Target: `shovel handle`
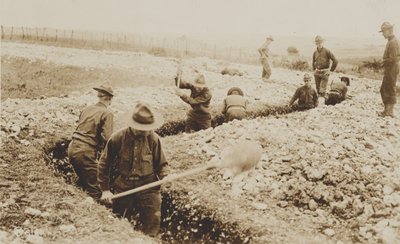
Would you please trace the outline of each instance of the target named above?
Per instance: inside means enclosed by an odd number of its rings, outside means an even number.
[[[113,195],[114,196],[110,199],[114,199],[129,195],[161,185],[165,183],[169,182],[182,178],[196,174],[216,167],[216,164],[210,164],[202,166],[189,170],[188,170],[178,174],[174,174],[170,176],[165,177],[164,179],[147,184],[130,190]]]

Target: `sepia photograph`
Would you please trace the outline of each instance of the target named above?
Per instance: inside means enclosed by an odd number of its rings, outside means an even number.
[[[400,243],[400,107],[397,102],[400,98],[399,66],[400,60],[400,1],[395,0],[47,0],[0,0],[1,45],[0,168],[0,243],[10,244],[79,243],[185,243],[252,244],[279,243],[319,244],[376,243],[391,244]]]

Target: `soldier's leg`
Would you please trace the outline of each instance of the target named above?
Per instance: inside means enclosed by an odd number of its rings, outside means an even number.
[[[195,131],[197,130],[195,130],[196,128],[196,123],[193,118],[189,117],[186,119],[185,126],[185,132],[187,133],[191,133]]]
[[[197,131],[207,129],[211,127],[211,115],[206,115],[206,116],[200,119],[200,117],[197,121]]]
[[[320,83],[319,94],[324,97],[326,96],[328,80],[329,80],[329,74],[323,74],[321,77]]]
[[[271,68],[269,63],[268,60],[266,60],[264,65],[265,75],[262,77],[265,79],[269,79],[271,75],[272,71],[271,73]]]
[[[131,220],[133,213],[133,202],[135,202],[135,200],[133,196],[127,196],[125,197],[117,198],[113,200],[112,207],[112,212],[119,217],[126,218],[129,220]]]
[[[101,191],[98,184],[97,177],[97,167],[96,154],[96,150],[89,150],[83,155],[82,176],[82,183],[84,187],[88,193],[89,196],[96,200],[99,200],[101,196]]]
[[[161,213],[161,195],[159,190],[150,190],[140,194],[140,199],[138,203],[141,206],[138,206],[139,212],[139,219],[142,224],[142,231],[146,234],[152,236],[157,236],[160,231]]]
[[[317,93],[319,94],[320,84],[321,80],[321,76],[316,72],[315,71],[314,76],[316,88]]]

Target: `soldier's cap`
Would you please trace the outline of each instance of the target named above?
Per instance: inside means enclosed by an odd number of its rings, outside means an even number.
[[[378,32],[382,32],[387,29],[391,29],[395,26],[393,25],[392,25],[388,22],[384,22],[381,26],[381,30]]]
[[[137,130],[146,131],[153,130],[160,127],[163,123],[164,121],[161,115],[155,112],[146,104],[142,102],[138,102],[135,106],[133,110],[129,115],[126,120],[128,126],[132,128]]]
[[[200,74],[196,77],[196,78],[194,82],[194,85],[198,87],[204,87],[208,86],[206,84],[204,75]]]
[[[232,94],[234,91],[238,92],[240,96],[244,96],[244,94],[242,90],[238,87],[233,87],[229,89],[227,93],[228,96]]]
[[[93,87],[93,89],[106,95],[110,96],[114,96],[114,92],[110,84],[108,83],[103,83],[102,85],[95,87]]]
[[[311,80],[312,78],[310,74],[306,73],[305,72],[303,79],[304,80]]]
[[[345,86],[350,86],[350,78],[345,76],[341,76],[343,77],[340,77],[342,83],[343,82],[347,85]]]
[[[274,41],[274,39],[271,35],[266,38],[268,40]]]
[[[324,41],[325,41],[321,36],[317,35],[315,38],[315,43],[320,43]]]

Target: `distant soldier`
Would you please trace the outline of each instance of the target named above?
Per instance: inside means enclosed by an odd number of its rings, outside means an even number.
[[[296,110],[300,110],[301,111],[317,107],[318,105],[318,96],[316,91],[311,85],[311,76],[307,72],[304,76],[304,85],[297,89],[295,93],[289,103],[289,106]],[[296,100],[299,102],[295,105],[293,105]]]
[[[246,117],[246,108],[247,102],[245,98],[244,99],[244,94],[242,90],[237,87],[233,87],[228,90],[227,96],[224,100],[223,109],[222,113],[225,115],[225,120],[226,122],[231,121],[235,119],[240,120]]]
[[[153,130],[161,126],[163,122],[162,117],[158,114],[154,113],[146,104],[138,103],[135,107],[133,113],[129,114],[127,122],[127,127],[115,132],[108,141],[99,162],[98,171],[98,178],[102,193],[101,199],[110,202],[113,195],[111,191],[113,188],[114,193],[120,193],[147,184],[160,180],[167,176],[168,172],[168,164],[164,155],[160,139]],[[156,187],[123,197],[114,199],[112,203],[114,213],[129,220],[138,213],[139,217],[140,228],[144,233],[154,237],[157,236],[160,230],[161,212],[161,200],[160,187]]]
[[[346,99],[348,88],[346,87],[350,85],[350,79],[347,77],[341,77],[341,82],[335,82],[331,83],[330,90],[327,95],[327,99],[325,100],[325,104],[328,105],[334,105],[341,102]]]
[[[184,92],[179,89],[176,89],[175,93],[185,102],[190,105],[192,109],[187,113],[187,118],[185,126],[185,132],[189,133],[197,131],[211,127],[211,116],[209,107],[212,96],[210,91],[205,82],[205,78],[202,74],[198,75],[193,84],[184,81],[180,81],[179,73],[175,80],[178,88],[188,89],[192,90],[190,96],[186,95]]]
[[[384,110],[378,114],[383,117],[387,116],[394,117],[394,107],[397,101],[396,98],[396,85],[397,77],[399,73],[399,66],[400,54],[399,41],[395,36],[393,32],[393,25],[387,22],[384,22],[381,27],[381,31],[384,37],[388,40],[383,57],[384,75],[380,90],[382,100],[384,104]]]
[[[263,67],[262,76],[263,81],[268,81],[268,80],[270,77],[272,72],[271,71],[269,56],[270,56],[269,46],[274,40],[275,39],[271,36],[267,36],[266,40],[258,50],[258,51],[260,55],[260,61]]]
[[[326,91],[329,77],[331,72],[332,72],[336,69],[338,62],[333,53],[324,47],[323,46],[324,39],[320,36],[316,36],[315,41],[316,47],[317,45],[317,50],[313,53],[312,68],[313,66],[316,88],[319,95],[326,98]],[[332,64],[330,68],[330,61],[332,61]]]
[[[101,197],[101,192],[97,180],[97,163],[96,161],[99,151],[102,151],[105,144],[110,137],[113,131],[113,113],[108,108],[110,105],[114,94],[111,86],[104,84],[98,87],[92,88],[97,91],[98,102],[95,104],[85,108],[80,115],[78,124],[76,129],[72,136],[72,140],[69,145],[68,152],[69,160],[73,167],[78,177],[78,185],[82,187],[93,199],[97,200]]]

